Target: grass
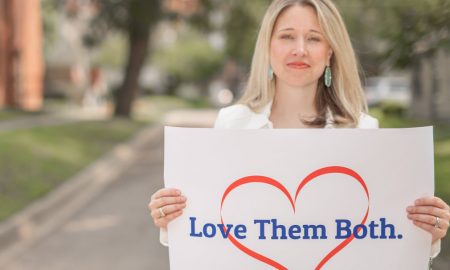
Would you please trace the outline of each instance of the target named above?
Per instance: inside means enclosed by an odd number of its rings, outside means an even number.
[[[0,110],[0,121],[8,121],[15,120],[26,117],[41,115],[41,112],[28,112],[12,109],[2,109],[4,110]]]
[[[413,120],[397,116],[384,115],[382,111],[378,108],[373,108],[370,112],[371,115],[379,119],[380,123],[380,127],[387,128],[396,128],[413,127],[433,125],[434,127],[434,151],[435,173],[435,195],[441,198],[449,204],[450,204],[450,124],[440,123],[433,123],[422,121]],[[446,257],[450,257],[450,231],[449,234],[442,242],[442,247],[441,256]]]
[[[161,116],[173,109],[202,107],[204,103],[187,101],[176,97],[160,96],[147,96],[136,101],[134,114],[139,121],[122,120],[118,119],[102,121],[81,122],[55,126],[34,128],[26,130],[20,130],[8,132],[0,132],[0,221],[4,220],[30,203],[44,195],[103,155],[117,144],[126,140],[140,128],[152,122],[158,121]],[[38,115],[43,113],[29,113],[16,110],[0,110],[0,121],[13,120]],[[52,109],[60,110],[67,107],[64,102],[48,100],[46,104],[51,103],[46,109]]]
[[[0,133],[0,221],[21,209],[32,201],[44,195],[109,150],[118,143],[124,141],[144,125],[143,123],[123,120],[103,121],[73,123],[60,126],[34,128],[29,130]]]

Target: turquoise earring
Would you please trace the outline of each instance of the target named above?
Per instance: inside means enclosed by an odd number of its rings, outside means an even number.
[[[324,78],[324,82],[326,87],[328,88],[331,87],[332,83],[332,72],[330,66],[326,66]]]
[[[274,76],[274,74],[272,69],[269,65],[268,76],[268,77],[270,81],[273,80]]]

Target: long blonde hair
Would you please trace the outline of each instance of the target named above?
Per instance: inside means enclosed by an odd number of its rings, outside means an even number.
[[[330,110],[334,120],[334,125],[340,127],[356,127],[361,112],[367,112],[367,106],[358,71],[358,65],[353,47],[341,15],[331,0],[274,0],[267,10],[263,19],[256,43],[250,73],[244,93],[238,103],[246,105],[256,113],[273,100],[275,92],[275,79],[270,80],[268,75],[270,66],[270,59],[269,55],[272,32],[277,19],[283,11],[294,5],[311,6],[316,12],[322,31],[333,52],[330,62],[333,76],[332,86],[327,89],[324,85],[322,76],[319,80],[316,98],[316,106],[320,115],[309,124],[317,126],[325,125],[327,110]]]

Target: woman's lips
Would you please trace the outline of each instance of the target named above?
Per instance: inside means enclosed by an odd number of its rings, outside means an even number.
[[[302,62],[291,62],[293,63],[288,63],[287,66],[291,68],[298,69],[305,69],[311,67],[307,64]]]

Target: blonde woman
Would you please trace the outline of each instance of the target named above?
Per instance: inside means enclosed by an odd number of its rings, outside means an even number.
[[[215,124],[216,128],[256,129],[265,128],[338,128],[342,127],[365,128],[378,128],[378,121],[367,114],[367,107],[359,77],[357,61],[346,28],[338,11],[331,0],[274,0],[268,9],[263,20],[255,48],[250,74],[244,94],[237,104],[221,110]],[[445,236],[449,226],[450,208],[444,201],[436,197],[418,199],[413,206],[408,207],[405,214],[415,225],[431,233],[432,237],[431,257],[435,257],[440,252],[440,239]],[[153,194],[149,206],[155,225],[161,229],[161,243],[167,244],[167,223],[181,215],[186,205],[186,199],[179,190],[164,187]]]

